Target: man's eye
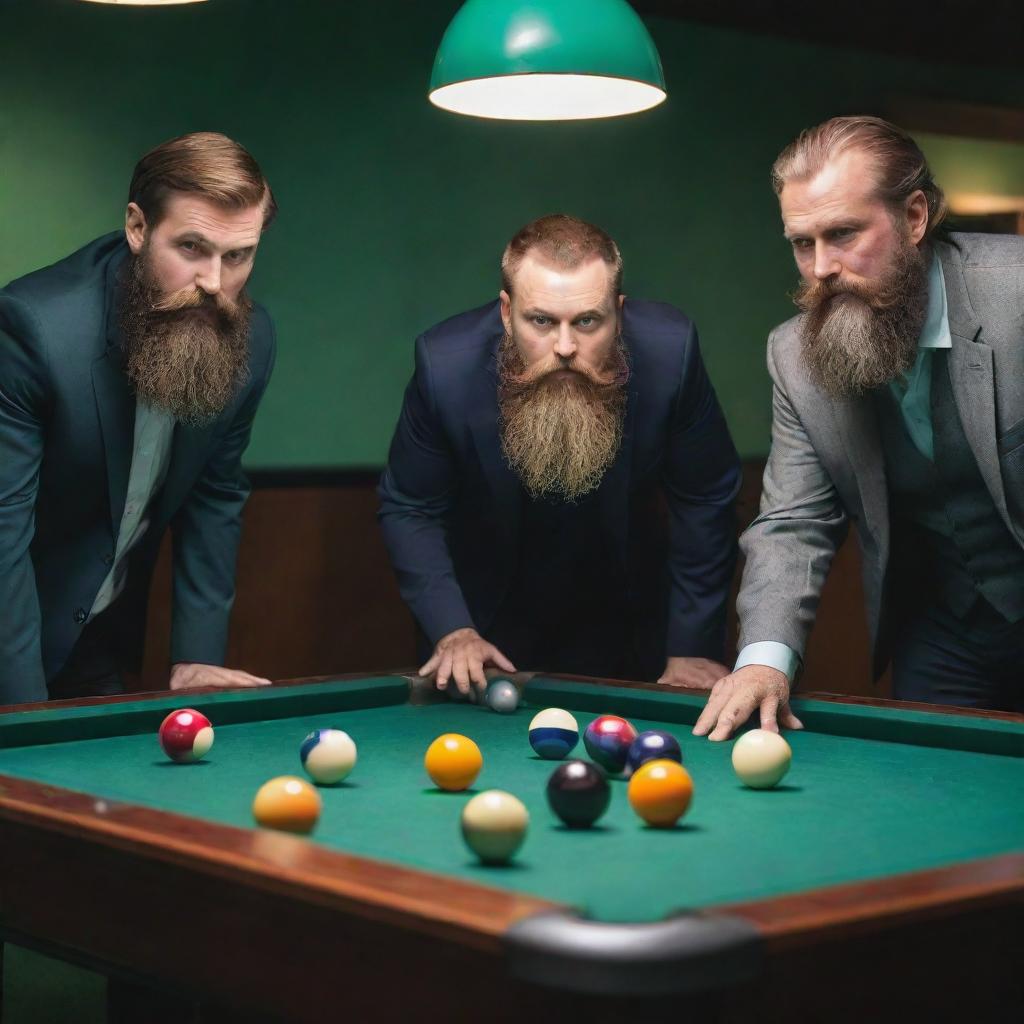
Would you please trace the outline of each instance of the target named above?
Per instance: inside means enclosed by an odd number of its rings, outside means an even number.
[[[180,243],[180,248],[189,253],[193,253],[198,251],[198,247],[195,242],[189,241]]]
[[[541,316],[536,316],[531,319],[536,325],[541,327],[549,325],[551,321],[549,318]]]
[[[239,251],[231,251],[226,254],[226,258],[229,262],[236,263],[240,263],[244,261],[246,254]]]
[[[584,317],[577,320],[577,325],[581,327],[586,328],[594,324],[594,318],[590,317]]]
[[[792,239],[792,245],[794,249],[801,250],[806,250],[812,246],[812,240],[801,238]]]

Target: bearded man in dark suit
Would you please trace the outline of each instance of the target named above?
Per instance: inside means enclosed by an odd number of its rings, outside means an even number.
[[[271,374],[275,344],[270,318],[244,292],[261,236],[277,210],[269,186],[251,154],[223,135],[197,132],[159,145],[139,161],[131,183],[124,230],[100,238],[65,259],[9,284],[0,297],[0,704],[122,691],[124,673],[139,666],[149,579],[162,534],[169,525],[174,536],[171,687],[261,685],[268,681],[223,666],[242,510],[250,488],[240,467],[256,411]]]
[[[617,245],[603,230],[567,215],[554,215],[526,225],[509,243],[503,257],[499,300],[443,322],[416,340],[416,363],[380,486],[380,520],[401,590],[426,639],[422,674],[435,674],[440,689],[453,680],[461,691],[485,684],[485,666],[530,668],[696,685],[724,674],[725,610],[735,559],[735,500],[740,480],[737,455],[702,361],[695,327],[686,315],[668,305],[625,298],[621,291],[622,263]]]

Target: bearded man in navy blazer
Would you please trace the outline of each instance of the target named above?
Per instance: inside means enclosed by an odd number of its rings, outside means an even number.
[[[447,320],[416,339],[415,365],[380,486],[380,522],[402,594],[425,634],[423,675],[434,674],[438,688],[484,686],[487,665],[661,681],[707,688],[724,673],[726,607],[736,552],[734,503],[741,479],[737,455],[701,358],[695,325],[670,305],[627,299],[621,292],[622,260],[616,243],[601,229],[566,215],[553,215],[528,224],[505,247],[499,300]]]
[[[217,133],[195,133],[161,144],[141,159],[131,182],[124,229],[97,239],[77,252],[0,290],[0,704],[76,696],[117,694],[125,673],[139,666],[149,579],[162,533],[169,524],[174,537],[171,689],[204,685],[253,686],[269,681],[223,666],[242,511],[250,488],[240,466],[256,411],[272,371],[275,343],[271,321],[244,291],[262,233],[276,209],[268,183],[249,152]]]

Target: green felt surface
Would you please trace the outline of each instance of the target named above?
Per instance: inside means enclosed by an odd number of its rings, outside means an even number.
[[[205,764],[176,766],[163,759],[151,730],[106,737],[12,746],[0,720],[0,772],[243,827],[251,827],[250,802],[260,783],[277,774],[301,774],[297,748],[310,728],[333,726],[349,731],[359,746],[359,762],[348,783],[323,790],[324,811],[313,840],[333,848],[517,890],[570,904],[602,920],[651,920],[677,909],[760,898],[993,855],[1024,847],[1024,759],[1020,755],[1024,729],[1013,723],[952,719],[916,712],[887,712],[804,702],[807,731],[789,734],[795,766],[779,789],[760,793],[741,787],[730,769],[730,744],[712,744],[688,734],[702,701],[666,693],[628,694],[605,687],[540,682],[530,685],[529,704],[510,717],[462,703],[365,705],[374,691],[391,703],[401,689],[395,680],[312,690],[316,712],[302,713],[301,693],[286,701],[267,694],[205,702],[216,726],[216,742]],[[574,706],[581,729],[599,712],[626,713],[638,728],[668,727],[680,740],[696,787],[693,807],[675,831],[647,829],[628,807],[625,781],[614,780],[612,806],[598,829],[573,833],[560,826],[545,804],[544,785],[555,764],[537,759],[527,743],[527,726],[537,706]],[[473,862],[459,836],[459,812],[472,793],[490,788],[509,789],[525,802],[531,814],[530,834],[514,866],[488,869]],[[421,761],[430,740],[447,731],[463,732],[479,742],[485,767],[470,794],[447,794],[433,790]],[[339,711],[322,710],[332,688]],[[122,722],[131,722],[133,705],[121,710]]]

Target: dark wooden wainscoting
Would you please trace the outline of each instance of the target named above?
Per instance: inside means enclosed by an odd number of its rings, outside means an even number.
[[[239,558],[236,599],[229,645],[229,664],[271,678],[376,670],[411,665],[415,659],[415,627],[399,596],[376,522],[376,473],[370,472],[252,473],[254,489],[247,507]],[[850,694],[887,696],[886,686],[871,683],[860,575],[860,555],[852,538],[839,552],[823,596],[818,622],[809,650],[801,687]],[[154,579],[149,612],[145,665],[141,685],[147,689],[166,687],[170,620],[170,547],[166,539]],[[756,514],[764,462],[752,459],[744,465],[744,484],[738,505],[737,527],[740,531]]]

